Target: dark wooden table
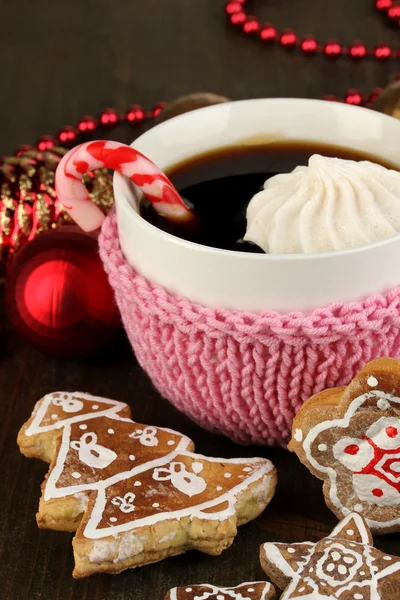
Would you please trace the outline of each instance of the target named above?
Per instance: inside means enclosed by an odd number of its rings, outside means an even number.
[[[258,545],[267,540],[296,541],[317,540],[332,529],[335,519],[323,502],[320,483],[288,451],[264,448],[242,448],[221,437],[211,435],[187,420],[156,393],[146,375],[141,371],[127,343],[121,343],[117,353],[87,362],[63,362],[41,355],[8,330],[1,340],[0,382],[0,599],[22,600],[162,600],[168,589],[175,585],[204,582],[232,585],[263,577],[258,560]],[[214,91],[236,99],[267,96],[291,96],[318,97],[326,93],[341,95],[351,86],[359,87],[365,93],[377,85],[384,85],[397,70],[393,63],[381,65],[371,62],[356,64],[346,60],[333,64],[321,58],[307,59],[276,49],[268,50],[225,26],[222,0],[93,0],[17,2],[0,2],[0,102],[1,116],[0,155],[10,153],[20,144],[34,142],[40,134],[55,132],[62,124],[73,123],[83,114],[95,114],[110,104],[120,110],[137,101],[147,107],[160,100],[195,91]],[[71,577],[73,562],[70,534],[38,530],[35,519],[41,485],[47,466],[21,456],[16,445],[16,432],[29,415],[35,401],[47,392],[59,389],[86,390],[128,402],[137,421],[174,428],[192,437],[201,453],[230,457],[260,455],[269,457],[279,469],[279,486],[272,504],[259,519],[241,529],[233,546],[217,559],[194,552],[113,577],[103,575],[76,582]],[[301,35],[312,31],[321,39],[336,35],[346,42],[359,37],[371,45],[382,39],[398,45],[399,33],[390,29],[371,9],[372,2],[364,0],[273,0],[254,2],[254,11],[281,26],[296,27]],[[377,539],[377,547],[400,556],[400,536],[387,536]],[[128,140],[134,133],[124,131],[120,135]]]

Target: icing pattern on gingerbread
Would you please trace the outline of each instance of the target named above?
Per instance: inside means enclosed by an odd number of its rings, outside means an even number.
[[[334,508],[344,516],[353,511],[362,512],[369,526],[375,531],[400,526],[400,397],[376,388],[352,399],[343,417],[322,421],[310,429],[302,444],[307,462],[329,482],[329,498]],[[369,375],[365,382],[368,387],[379,385],[378,378]],[[354,492],[349,494],[349,486]]]
[[[221,587],[205,584],[186,586],[172,589],[167,595],[165,600],[273,600],[275,597],[275,591],[272,585],[266,582],[248,582],[232,588]]]
[[[372,537],[365,521],[359,514],[351,513],[340,523],[328,537],[315,544],[308,542],[301,544],[266,543],[261,549],[261,562],[264,569],[273,581],[284,581],[289,582],[280,600],[332,600],[337,599],[350,600],[394,600],[392,583],[387,585],[389,579],[396,573],[396,582],[400,568],[400,560],[376,550],[372,545]]]
[[[73,393],[61,392],[55,392],[44,397],[30,425],[25,431],[25,435],[29,436],[47,432],[64,427],[68,424],[78,422],[84,417],[85,420],[96,418],[102,415],[110,415],[118,412],[123,409],[126,405],[121,402],[78,392]],[[56,413],[51,408],[62,409]]]
[[[206,490],[207,484],[205,480],[194,473],[190,473],[186,468],[185,464],[181,462],[176,462],[172,461],[166,468],[156,468],[153,473],[153,479],[157,481],[170,481],[175,488],[190,497],[198,494]]]
[[[133,439],[139,439],[140,443],[145,446],[149,446],[149,447],[158,445],[157,433],[157,429],[154,427],[146,427],[144,430],[138,429],[133,433],[129,436]]]
[[[237,495],[255,482],[263,483],[273,470],[273,465],[265,459],[222,459],[206,457],[189,451],[193,443],[187,437],[168,429],[141,425],[119,414],[127,409],[127,404],[79,393],[70,394],[60,392],[45,396],[24,433],[29,437],[62,430],[62,437],[54,464],[45,483],[43,496],[45,502],[95,491],[96,495],[89,511],[84,518],[84,537],[97,539],[136,529],[170,519],[179,519],[185,517],[211,520],[224,519],[235,513],[234,507]],[[218,482],[225,481],[218,488],[209,474],[211,465],[219,473]],[[223,476],[229,472],[229,480]],[[51,418],[54,413],[58,419]]]
[[[101,469],[106,468],[117,458],[117,454],[114,451],[97,444],[97,434],[90,432],[83,434],[79,441],[72,441],[70,447],[78,451],[79,455],[79,460],[86,465],[96,469]]]
[[[122,512],[127,513],[131,512],[135,510],[135,506],[132,504],[135,499],[136,495],[132,492],[128,492],[122,497],[116,496],[111,500],[112,504],[119,507]]]

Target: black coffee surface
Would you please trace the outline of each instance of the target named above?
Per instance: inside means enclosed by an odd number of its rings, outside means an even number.
[[[246,209],[251,198],[260,190],[267,179],[279,173],[290,173],[297,165],[307,165],[310,157],[315,154],[354,160],[367,160],[384,165],[389,168],[395,168],[376,157],[340,147],[298,142],[294,143],[239,146],[225,148],[193,157],[170,168],[167,174],[189,206],[194,210],[200,221],[200,228],[191,229],[186,226],[170,224],[158,216],[146,198],[141,199],[140,214],[148,221],[159,228],[181,238],[205,245],[230,250],[264,253],[257,246],[243,242],[246,226]]]

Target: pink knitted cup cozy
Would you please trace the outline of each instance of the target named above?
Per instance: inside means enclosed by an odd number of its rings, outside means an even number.
[[[304,401],[324,388],[348,384],[365,363],[379,356],[400,357],[400,287],[385,294],[368,298],[362,302],[332,305],[307,315],[300,313],[281,314],[270,311],[259,314],[209,309],[168,293],[163,287],[152,284],[133,270],[126,261],[120,248],[115,214],[113,210],[103,224],[100,240],[100,253],[113,288],[127,334],[139,362],[161,394],[182,411],[205,428],[222,433],[239,442],[284,446],[290,438],[292,420]]]

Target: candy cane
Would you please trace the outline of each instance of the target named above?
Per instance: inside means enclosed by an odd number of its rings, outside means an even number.
[[[113,169],[126,176],[138,186],[160,216],[171,222],[187,222],[195,220],[195,215],[186,205],[173,185],[163,172],[151,161],[137,150],[121,143],[110,141],[95,141],[82,144],[74,148],[63,157],[56,170],[55,179],[56,192],[61,203],[76,223],[85,231],[92,231],[100,227],[105,217],[99,208],[89,200],[87,191],[82,182],[82,177],[86,172],[100,168]]]

